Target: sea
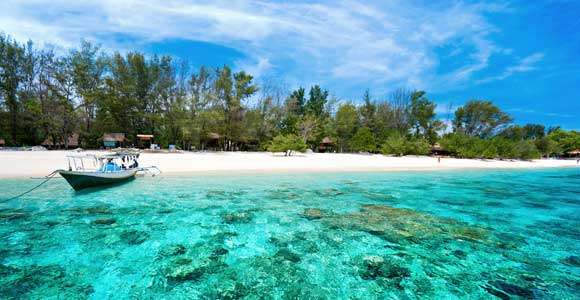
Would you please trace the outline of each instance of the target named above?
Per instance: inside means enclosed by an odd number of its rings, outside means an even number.
[[[0,299],[401,299],[580,299],[580,168],[562,169],[364,172],[222,173],[141,177],[122,185],[76,192],[62,179],[54,179],[23,197],[0,204]],[[31,179],[0,179],[0,199],[10,197],[35,186],[40,181]]]

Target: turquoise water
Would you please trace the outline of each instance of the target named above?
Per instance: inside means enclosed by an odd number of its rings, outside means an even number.
[[[53,180],[23,199],[0,205],[0,299],[577,299],[580,294],[580,169],[514,171],[469,171],[231,175],[166,176],[143,178],[112,188],[76,194],[63,180]],[[0,198],[5,198],[33,186],[36,180],[0,180]]]

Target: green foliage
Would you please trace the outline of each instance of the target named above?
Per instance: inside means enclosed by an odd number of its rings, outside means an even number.
[[[325,104],[327,103],[329,94],[327,90],[322,90],[321,86],[315,85],[310,90],[309,94],[309,98],[305,105],[305,110],[307,114],[310,114],[318,118],[321,117],[324,111]]]
[[[336,132],[338,139],[338,143],[341,150],[348,149],[348,145],[349,145],[354,134],[357,129],[358,122],[359,120],[359,116],[355,106],[348,103],[340,105],[336,114],[335,119],[335,124]]]
[[[442,147],[459,157],[464,158],[481,158],[492,159],[496,158],[507,159],[524,159],[524,160],[540,158],[541,156],[540,152],[536,147],[534,142],[530,140],[513,141],[507,138],[500,136],[490,139],[484,139],[477,137],[473,137],[461,134],[452,133],[445,135],[441,141]]]
[[[352,150],[357,151],[375,152],[377,149],[377,145],[375,137],[370,128],[366,127],[360,127],[352,139],[351,144]]]
[[[492,139],[493,143],[497,150],[497,158],[504,159],[512,158],[516,158],[518,155],[516,147],[514,142],[506,138],[498,136]]]
[[[571,151],[576,149],[580,149],[580,133],[575,131],[565,131],[561,129],[556,129],[548,135],[550,139],[558,144],[561,151],[566,152]]]
[[[366,91],[360,103],[337,104],[328,91],[315,84],[308,90],[299,88],[291,92],[275,84],[256,85],[252,76],[244,71],[234,72],[228,66],[212,69],[204,67],[191,71],[187,62],[176,60],[169,56],[150,56],[137,52],[107,54],[87,41],[63,55],[57,55],[49,49],[34,49],[32,42],[20,44],[9,37],[0,34],[0,137],[10,146],[39,144],[47,138],[65,145],[73,133],[79,134],[82,148],[101,147],[99,140],[105,132],[123,132],[129,140],[128,146],[135,144],[136,134],[154,134],[156,143],[164,147],[174,144],[184,149],[247,150],[268,149],[305,150],[306,145],[316,150],[323,138],[328,137],[337,144],[339,151],[378,151],[399,155],[429,153],[429,144],[434,144],[445,125],[435,117],[436,104],[428,99],[424,91],[397,89],[382,99],[372,99],[370,91]],[[541,124],[515,125],[505,128],[513,119],[489,101],[471,100],[455,112],[454,132],[440,140],[445,148],[460,157],[493,158],[528,158],[580,149],[580,133],[551,126],[547,132]]]
[[[430,153],[430,146],[429,142],[425,139],[423,138],[411,138],[413,139],[406,140],[405,149],[405,154],[408,155],[426,155]]]
[[[400,156],[404,155],[406,151],[406,142],[404,138],[395,134],[387,139],[381,147],[381,153],[384,154],[390,154]]]
[[[428,139],[431,143],[435,143],[435,139],[437,138],[437,131],[440,123],[435,120],[435,108],[438,106],[425,97],[425,92],[421,91],[418,91],[411,94],[411,106],[409,118],[411,126],[415,132],[415,138],[422,137]]]
[[[291,108],[289,112],[294,114],[298,116],[302,116],[305,112],[305,107],[304,107],[306,103],[305,93],[305,89],[301,87],[300,88],[292,92],[292,93],[289,98],[291,102]]]
[[[410,139],[396,135],[392,135],[394,136],[389,137],[381,147],[381,154],[388,154],[400,156],[405,155],[427,155],[430,151],[430,146],[427,140],[420,138],[408,138]]]
[[[534,140],[543,138],[545,135],[545,126],[538,124],[527,124],[524,126],[512,125],[503,130],[500,134],[500,136],[504,137],[513,141],[528,140],[532,139]]]
[[[496,132],[498,130],[513,120],[511,117],[489,101],[476,100],[472,100],[467,102],[464,106],[456,110],[455,115],[455,120],[453,121],[454,131],[463,134],[470,136],[489,137],[493,136]]]
[[[562,150],[559,144],[548,136],[544,136],[544,137],[537,139],[535,142],[536,147],[541,154],[547,157],[548,157],[552,154],[561,152]]]
[[[372,101],[369,90],[366,90],[364,95],[363,98],[363,104],[361,105],[359,109],[359,113],[361,117],[362,126],[367,126],[365,127],[373,128],[375,124],[376,104]]]
[[[304,152],[307,150],[307,146],[304,140],[300,137],[296,135],[278,135],[273,139],[268,148],[268,151],[273,152],[285,152],[286,156],[292,155],[292,151],[300,152]]]
[[[538,150],[533,142],[529,140],[525,140],[527,141],[523,141],[517,142],[515,147],[517,152],[517,154],[516,158],[524,160],[538,159],[541,158],[541,154],[539,150]]]

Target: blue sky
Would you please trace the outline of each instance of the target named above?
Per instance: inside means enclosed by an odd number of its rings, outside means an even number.
[[[5,0],[0,3],[0,30],[22,41],[30,39],[41,44],[49,44],[64,48],[76,47],[84,39],[100,44],[105,51],[119,51],[139,50],[148,53],[169,54],[186,59],[192,64],[216,66],[228,64],[239,70],[243,69],[256,76],[257,80],[293,87],[320,84],[340,99],[358,101],[367,87],[375,98],[383,98],[391,91],[400,87],[426,90],[430,99],[439,104],[438,112],[444,118],[448,105],[456,107],[470,99],[492,100],[515,117],[517,123],[537,122],[549,125],[560,125],[568,129],[580,129],[580,1],[567,0],[541,1],[423,1],[404,0],[384,1],[198,1],[172,0],[165,1],[109,0],[67,1],[61,0]]]

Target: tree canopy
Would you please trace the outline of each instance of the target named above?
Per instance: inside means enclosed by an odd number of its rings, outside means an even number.
[[[32,42],[21,44],[7,36],[0,34],[0,137],[9,146],[37,145],[46,140],[56,141],[56,147],[66,147],[70,136],[77,134],[82,148],[100,148],[103,133],[122,132],[129,140],[127,145],[136,145],[136,134],[154,134],[156,143],[164,147],[173,144],[185,150],[201,150],[210,149],[228,151],[254,150],[312,151],[367,152],[400,155],[428,153],[431,146],[438,142],[451,153],[460,157],[497,158],[529,158],[567,152],[580,148],[580,133],[542,124],[514,125],[512,117],[489,100],[470,100],[456,110],[452,128],[448,128],[437,113],[437,105],[425,91],[399,88],[378,97],[365,90],[360,99],[339,99],[318,84],[289,90],[283,82],[258,81],[244,70],[233,70],[228,66],[193,68],[189,62],[168,56],[146,55],[140,52],[108,53],[88,42],[83,42],[76,48],[59,55],[48,48],[37,49]]]
[[[513,121],[513,119],[490,101],[476,100],[470,100],[463,106],[457,109],[455,113],[455,118],[453,122],[454,132],[464,134],[469,136],[490,137],[497,133],[504,126]]]

